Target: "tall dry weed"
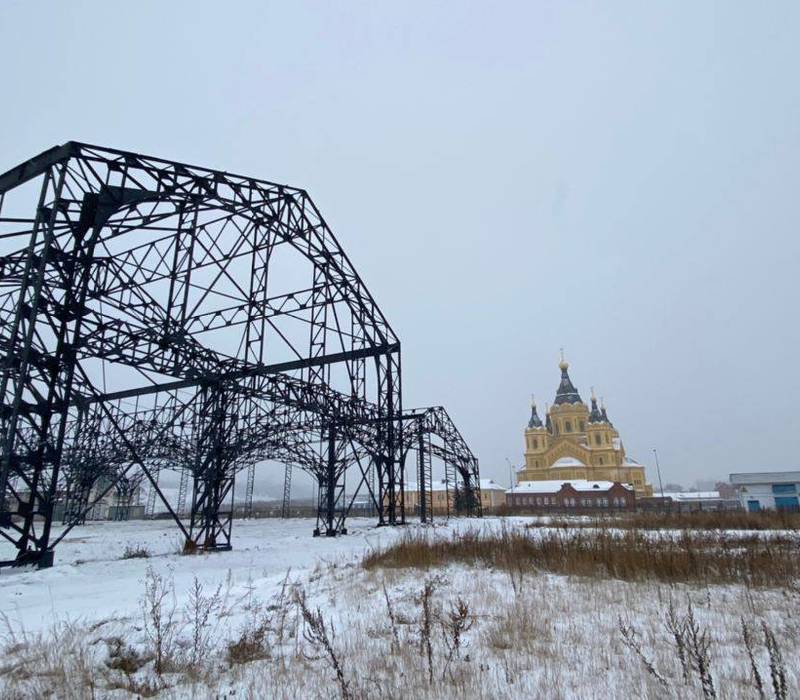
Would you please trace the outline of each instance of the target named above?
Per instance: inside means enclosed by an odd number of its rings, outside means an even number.
[[[636,530],[545,530],[533,531],[505,529],[485,534],[474,531],[452,533],[449,537],[435,537],[425,533],[410,533],[387,547],[369,552],[362,560],[364,568],[411,568],[428,569],[452,563],[487,566],[511,573],[512,586],[516,592],[522,586],[521,572],[547,571],[560,574],[639,581],[654,580],[670,583],[688,582],[706,584],[744,583],[753,586],[792,588],[800,574],[800,560],[795,555],[797,543],[794,538],[733,537],[722,533],[694,533],[686,530],[678,536],[662,536]]]
[[[173,660],[175,640],[179,631],[176,618],[177,614],[177,604],[175,599],[174,582],[155,571],[154,567],[148,567],[145,576],[145,590],[140,603],[145,632],[150,642],[154,659],[154,671],[161,676],[168,668],[169,662]]]
[[[301,589],[296,593],[296,598],[301,610],[305,624],[304,637],[312,646],[321,648],[335,673],[341,695],[342,700],[350,700],[353,696],[350,688],[350,684],[345,677],[341,659],[334,646],[335,634],[335,629],[332,622],[326,623],[320,608],[312,611],[307,603],[305,592]]]

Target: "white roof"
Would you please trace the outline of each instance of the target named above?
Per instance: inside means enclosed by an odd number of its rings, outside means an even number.
[[[586,466],[583,462],[578,459],[571,457],[562,457],[555,462],[550,466],[555,467],[584,467]]]
[[[557,493],[565,482],[562,480],[544,480],[542,481],[519,481],[517,485],[506,491],[506,493],[523,493],[527,492],[548,493]]]
[[[564,484],[568,484],[578,491],[606,491],[612,487],[615,482],[607,481],[569,480],[545,480],[541,481],[522,481],[505,493],[558,493]],[[632,490],[629,485],[623,484],[623,487]]]
[[[446,490],[445,484],[444,480],[433,480],[432,491],[442,491]],[[404,491],[419,491],[419,482],[408,482],[408,481],[404,483]],[[452,489],[452,483],[451,486]]]
[[[743,473],[732,473],[729,477],[731,483],[735,485],[754,484],[787,483],[800,483],[800,471],[783,471],[779,472]]]
[[[480,486],[481,490],[499,490],[506,491],[505,487],[491,479],[480,479]]]
[[[682,501],[705,500],[719,499],[720,495],[719,491],[699,491],[695,492],[663,492],[656,495],[667,498],[670,498],[675,501]]]
[[[480,490],[495,490],[506,491],[505,487],[496,482],[492,479],[480,479]],[[447,490],[445,479],[434,479],[431,490],[435,492]],[[407,482],[404,483],[404,490],[408,492],[418,491],[419,487],[418,482]],[[449,486],[449,490],[454,490],[454,484],[451,482]]]

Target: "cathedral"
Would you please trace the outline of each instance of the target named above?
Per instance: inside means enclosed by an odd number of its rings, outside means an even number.
[[[638,498],[652,496],[652,487],[646,482],[644,466],[627,456],[618,432],[609,419],[603,404],[599,406],[592,390],[591,409],[583,402],[568,373],[569,365],[563,358],[560,364],[561,379],[553,405],[546,413],[544,424],[538,415],[536,404],[532,402],[531,418],[525,431],[525,465],[517,474],[518,481],[591,480],[618,482],[632,486]]]

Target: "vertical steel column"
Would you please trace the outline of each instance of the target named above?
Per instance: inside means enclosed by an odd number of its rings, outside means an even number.
[[[248,466],[247,471],[246,488],[245,493],[244,516],[250,519],[253,515],[253,502],[254,492],[255,470],[255,462],[251,462]]]
[[[232,511],[222,512],[221,507],[226,498],[233,495],[234,478],[232,466],[228,462],[226,451],[226,432],[231,429],[232,421],[228,420],[228,395],[223,388],[215,386],[203,388],[202,397],[205,430],[198,451],[202,459],[195,477],[195,487],[188,540],[185,547],[188,552],[198,549],[224,551],[231,549]]]
[[[432,484],[428,483],[431,476],[430,453],[426,450],[424,430],[419,430],[417,437],[418,485],[418,496],[419,504],[420,520],[423,524],[428,522],[428,489],[432,490]]]
[[[326,536],[330,537],[337,535],[334,527],[335,513],[336,491],[336,432],[335,425],[331,423],[328,433],[328,447],[326,477],[327,481],[326,524]]]
[[[0,464],[0,494],[5,494],[17,439],[17,428],[27,372],[44,275],[53,234],[56,212],[55,208],[48,209],[44,206],[53,177],[49,170],[44,176],[32,230],[28,245],[25,266],[21,279],[13,321],[8,332],[8,345],[0,378],[0,395],[5,403],[9,382],[13,381],[10,412],[4,411],[1,416],[4,433],[2,460]],[[66,167],[62,165],[54,197],[59,198],[63,185]],[[42,255],[34,256],[41,229],[45,229]],[[33,289],[28,300],[29,288],[34,277]]]
[[[341,504],[344,492],[344,474],[339,469],[339,463],[337,459],[337,427],[332,423],[328,426],[327,435],[327,451],[324,464],[318,476],[317,525],[313,533],[316,537],[324,533],[326,537],[333,537],[339,534],[348,534],[344,525],[344,510],[337,519],[336,507]]]
[[[178,494],[176,508],[176,512],[178,516],[183,516],[186,512],[186,505],[190,472],[189,468],[184,467],[180,471]],[[156,491],[153,487],[152,492],[155,496]],[[152,515],[152,511],[148,514]]]
[[[18,512],[24,521],[18,529],[17,560],[19,564],[36,563],[40,568],[52,566],[53,552],[48,548],[63,450],[77,362],[77,349],[81,343],[81,332],[96,240],[105,219],[99,212],[100,198],[95,194],[84,194],[79,220],[72,224],[72,252],[61,251],[55,243],[54,229],[57,212],[66,212],[60,200],[66,169],[63,165],[52,206],[32,298],[26,303],[24,290],[19,299],[19,312],[27,317],[28,325],[22,345],[11,418],[1,476],[6,480],[16,440],[17,423],[24,390],[38,398],[36,412],[40,424],[29,414],[29,423],[38,435],[36,448],[26,457],[31,468],[29,479],[20,471],[29,488],[27,503],[20,500]],[[55,350],[30,362],[36,352],[33,342],[40,307],[48,306],[57,323],[53,330]],[[49,262],[51,271],[61,276],[65,291],[61,302],[43,298],[44,281]],[[35,531],[36,516],[42,519],[42,529],[38,536]],[[9,357],[14,356],[16,347],[9,347]]]
[[[285,464],[284,475],[284,484],[281,517],[285,519],[290,517],[291,501],[292,463],[287,461]]]
[[[376,463],[378,479],[379,526],[401,524],[405,523],[402,459],[402,406],[400,390],[400,354],[399,350],[376,357],[378,377],[378,421],[376,427],[377,446]]]

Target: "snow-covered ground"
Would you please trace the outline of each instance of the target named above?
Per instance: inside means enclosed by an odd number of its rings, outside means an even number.
[[[91,522],[73,529],[57,547],[54,567],[46,570],[0,569],[0,608],[13,624],[21,624],[30,632],[40,631],[59,618],[92,623],[101,617],[128,617],[137,615],[147,567],[173,579],[178,603],[182,604],[196,576],[204,585],[231,584],[233,596],[246,586],[264,597],[271,595],[290,571],[298,577],[320,565],[350,561],[361,556],[367,548],[385,543],[400,533],[395,529],[374,527],[374,519],[348,519],[348,535],[336,538],[312,537],[314,522],[308,519],[286,519],[238,520],[234,522],[232,551],[188,557],[179,554],[183,540],[178,527],[168,520],[115,522]],[[122,559],[125,549],[143,547],[151,554],[149,558]],[[0,558],[13,558],[13,551],[8,544],[0,544]]]
[[[625,582],[600,578],[585,579],[522,571],[513,573],[474,566],[450,565],[431,570],[362,569],[363,554],[403,536],[404,528],[375,528],[371,519],[348,520],[349,535],[333,539],[311,537],[313,521],[266,519],[234,522],[234,551],[182,557],[178,531],[166,521],[96,522],[74,530],[58,548],[54,568],[42,571],[3,570],[0,574],[0,606],[8,619],[0,657],[0,698],[52,697],[271,698],[403,698],[555,698],[704,697],[695,670],[690,669],[687,683],[665,619],[671,601],[681,621],[691,607],[700,630],[708,633],[710,666],[716,697],[759,697],[742,637],[742,621],[753,634],[754,656],[767,697],[774,695],[762,621],[774,634],[786,664],[787,697],[798,697],[798,673],[792,662],[800,653],[800,595],[797,589],[750,589],[744,586],[699,586]],[[161,613],[171,619],[173,668],[154,674],[152,633],[148,637],[147,587],[155,584],[167,592]],[[207,600],[216,596],[213,615],[203,629],[210,636],[200,664],[189,665],[197,613],[191,613],[192,589],[198,582]],[[475,528],[525,527],[531,518],[458,520],[433,528],[434,535]],[[305,600],[310,615],[320,610],[337,663],[304,621],[300,600]],[[466,606],[468,623],[455,650],[450,626],[460,601]],[[260,650],[246,664],[232,660],[232,648],[255,639]],[[422,591],[430,583],[430,647],[425,642]],[[619,625],[630,626],[641,655],[624,643]],[[121,559],[127,547],[146,547],[149,558]]]

